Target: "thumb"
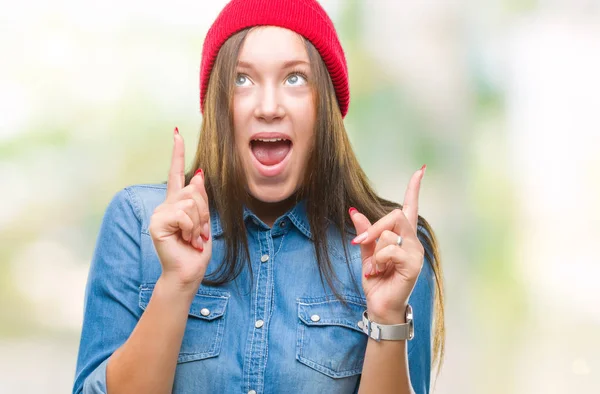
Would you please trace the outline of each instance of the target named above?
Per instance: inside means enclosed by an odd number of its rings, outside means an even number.
[[[371,225],[369,219],[364,215],[354,208],[350,208],[349,212],[352,221],[356,230],[357,235],[359,235],[366,231]],[[364,244],[360,244],[362,259],[364,264],[365,260],[373,255],[375,248],[375,242],[373,242]]]
[[[202,169],[200,167],[195,173],[193,177],[191,178],[190,183],[195,185],[199,187],[200,194],[201,194],[207,205],[208,207],[208,198],[204,183],[204,174]]]
[[[356,230],[356,234],[359,235],[368,229],[371,224],[367,217],[361,213],[355,208],[351,207],[349,210],[350,217],[353,223]]]

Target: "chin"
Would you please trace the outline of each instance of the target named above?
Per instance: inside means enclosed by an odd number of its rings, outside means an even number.
[[[267,203],[278,203],[283,201],[291,197],[295,193],[296,189],[295,187],[291,187],[291,185],[281,184],[276,184],[272,185],[250,185],[249,190],[250,195],[256,199],[262,202]]]

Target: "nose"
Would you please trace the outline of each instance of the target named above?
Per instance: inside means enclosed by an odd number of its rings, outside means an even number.
[[[261,90],[255,110],[255,116],[260,119],[270,122],[282,118],[285,114],[285,110],[281,104],[279,95],[275,87],[269,87],[265,86]]]

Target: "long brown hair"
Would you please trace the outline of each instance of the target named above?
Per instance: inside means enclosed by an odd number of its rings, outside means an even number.
[[[339,282],[335,274],[327,248],[327,228],[332,225],[342,234],[355,232],[347,211],[350,206],[355,207],[373,223],[396,208],[402,208],[401,204],[383,199],[374,192],[353,151],[347,135],[330,76],[322,59],[313,45],[305,39],[313,76],[309,82],[313,86],[317,114],[315,126],[315,139],[309,159],[304,181],[294,197],[296,201],[305,200],[321,281],[325,280],[338,299],[343,300],[337,291],[334,282]],[[225,260],[216,270],[205,277],[203,284],[215,286],[234,280],[246,266],[252,271],[241,202],[249,201],[244,171],[235,151],[233,127],[233,84],[239,52],[246,36],[251,29],[246,29],[230,37],[220,49],[213,67],[208,86],[200,135],[195,157],[191,168],[186,175],[187,185],[197,168],[204,168],[205,184],[211,208],[218,212],[226,244]],[[424,246],[426,261],[432,266],[436,285],[434,307],[433,366],[437,366],[439,372],[444,354],[445,342],[443,278],[438,247],[434,232],[428,222],[419,215],[418,226],[419,237]],[[343,241],[344,253],[348,257],[347,243]]]

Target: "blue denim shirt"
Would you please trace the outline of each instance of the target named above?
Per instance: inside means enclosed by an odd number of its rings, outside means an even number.
[[[173,393],[270,393],[356,393],[358,389],[368,338],[358,327],[366,302],[361,283],[361,260],[359,247],[350,245],[351,238],[330,230],[328,247],[334,268],[343,285],[338,289],[351,308],[344,307],[333,295],[331,290],[324,290],[320,280],[305,205],[302,201],[276,220],[271,229],[246,208],[244,212],[254,279],[250,290],[249,269],[245,269],[235,282],[216,287],[201,286],[192,302],[177,362]],[[112,353],[126,341],[149,303],[156,282],[161,274],[161,266],[148,231],[152,211],[165,200],[165,185],[137,185],[123,189],[114,196],[105,213],[91,264],[85,296],[84,317],[73,393],[106,393],[106,364]],[[414,310],[415,338],[407,344],[411,382],[417,394],[428,393],[430,381],[433,272],[426,261],[409,301]],[[218,216],[211,212],[213,250],[207,273],[212,272],[224,259],[224,240]],[[341,242],[347,242],[351,255],[349,273]],[[350,274],[357,278],[358,290],[353,286]]]

